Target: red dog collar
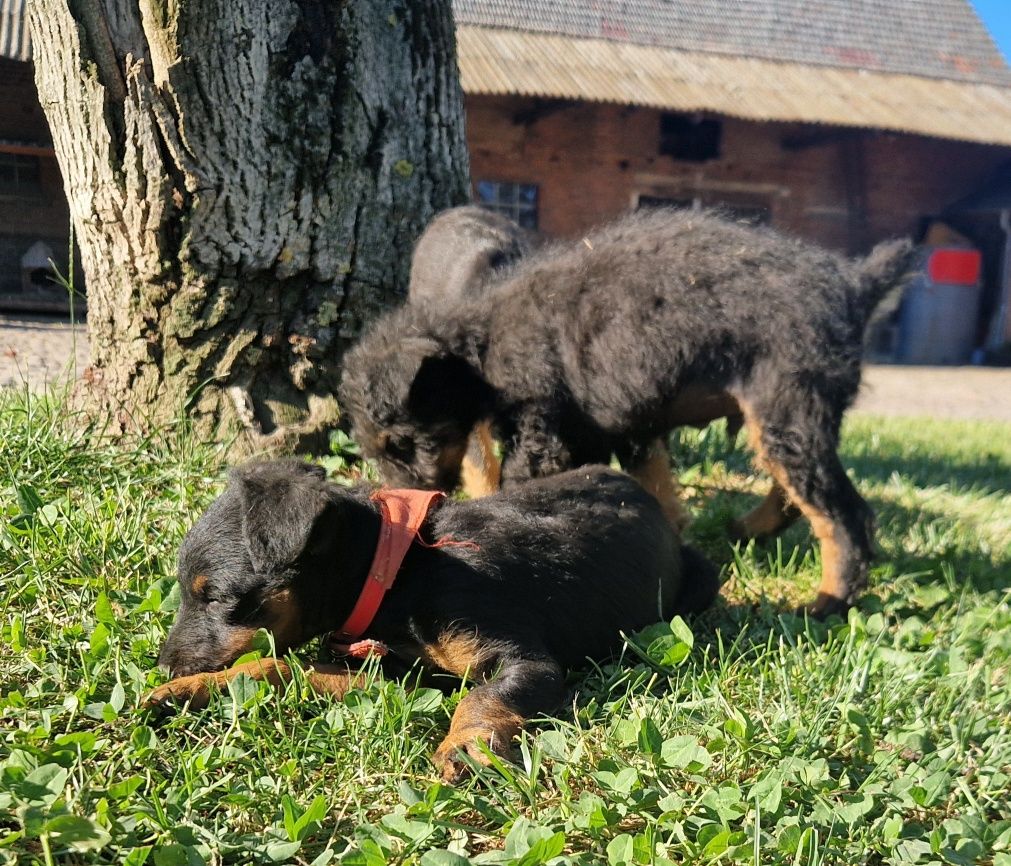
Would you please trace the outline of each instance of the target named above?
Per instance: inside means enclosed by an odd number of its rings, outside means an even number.
[[[368,629],[387,591],[393,584],[402,562],[434,503],[444,498],[443,492],[406,489],[379,489],[371,498],[379,503],[381,522],[379,538],[373,560],[360,595],[352,611],[336,636],[338,642],[347,643],[355,641]]]

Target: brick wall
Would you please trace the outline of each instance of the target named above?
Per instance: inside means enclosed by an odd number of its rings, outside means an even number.
[[[48,244],[61,271],[66,272],[70,217],[58,164],[49,147],[51,140],[47,124],[36,94],[31,64],[0,59],[0,152],[23,151],[26,144],[32,145],[30,157],[38,160],[39,182],[34,188],[16,190],[0,187],[0,295],[15,299],[21,292],[22,279],[19,265],[21,257],[36,241],[41,240]]]
[[[538,103],[520,98],[470,96],[466,102],[473,179],[539,184],[539,226],[547,235],[572,236],[633,206],[640,194],[661,198],[696,198],[706,204],[766,204],[774,226],[845,252],[859,252],[883,237],[917,233],[924,218],[975,189],[1000,162],[1011,159],[1011,148],[967,144],[902,135],[840,132],[826,128],[724,119],[720,158],[700,164],[658,155],[661,113],[651,109],[599,104]]]

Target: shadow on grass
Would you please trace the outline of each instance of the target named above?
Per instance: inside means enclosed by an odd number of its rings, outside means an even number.
[[[979,592],[1011,589],[1011,547],[994,549],[951,514],[921,506],[913,509],[888,500],[872,497],[870,501],[877,515],[879,552],[876,564],[887,564],[893,574],[928,573],[940,579],[943,566],[948,566],[957,582]],[[901,543],[917,535],[922,536],[914,541],[936,544],[937,548],[928,552],[911,551]]]
[[[872,568],[871,591],[898,576],[915,575],[917,583],[924,584],[941,581],[946,566],[958,583],[979,592],[999,591],[1011,588],[1011,549],[992,549],[953,515],[923,506],[910,508],[889,499],[871,496],[869,501],[878,519],[877,552]],[[734,545],[727,533],[728,522],[758,504],[762,496],[710,487],[706,492],[709,499],[696,516],[687,537],[719,566],[731,565],[745,549]],[[775,571],[785,572],[778,580],[786,580],[812,558],[819,547],[806,521],[801,519],[777,538],[757,544],[749,561],[760,576],[775,577]],[[793,606],[781,598],[766,600],[780,613],[792,612]],[[921,552],[911,548],[920,545],[933,545],[934,549]]]
[[[986,498],[1011,494],[1011,463],[1004,440],[995,438],[1004,428],[964,424],[914,427],[889,425],[870,419],[857,419],[856,428],[844,434],[840,451],[844,464],[865,487],[885,485],[897,476],[905,485],[922,490],[944,486],[982,507],[976,520],[986,520]],[[877,554],[871,579],[871,589],[898,577],[915,575],[923,585],[941,580],[947,570],[955,581],[979,592],[1011,588],[1011,543],[999,538],[993,543],[974,527],[974,519],[958,511],[958,502],[945,512],[927,503],[908,505],[871,490],[868,499],[877,516]],[[722,421],[700,431],[680,430],[671,437],[671,450],[689,482],[694,478],[701,492],[688,537],[719,565],[727,565],[740,555],[727,535],[729,520],[744,514],[761,500],[760,496],[711,484],[709,480],[730,474],[754,475],[749,451],[730,438]],[[775,540],[759,545],[747,561],[759,574],[786,580],[803,565],[807,571],[817,544],[805,520],[800,520]],[[995,501],[992,511],[998,516],[1000,504]],[[767,563],[790,563],[786,569]],[[784,602],[778,606],[783,612],[791,608]]]
[[[982,495],[1011,495],[1011,467],[997,454],[979,454],[970,462],[966,460],[920,458],[906,459],[863,453],[843,453],[843,460],[847,468],[851,468],[856,478],[869,483],[885,484],[896,474],[905,481],[920,489],[947,485],[960,490],[971,490]]]

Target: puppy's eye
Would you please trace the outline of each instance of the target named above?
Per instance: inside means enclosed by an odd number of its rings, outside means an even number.
[[[389,439],[385,444],[385,450],[386,454],[395,460],[406,464],[412,462],[415,454],[415,447],[414,442],[410,439]]]
[[[237,623],[250,624],[262,619],[261,615],[265,602],[263,595],[259,592],[254,591],[245,593],[239,598],[234,608],[229,615],[231,620]]]

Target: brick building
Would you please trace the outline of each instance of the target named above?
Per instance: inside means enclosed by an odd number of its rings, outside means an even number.
[[[743,218],[767,223],[847,253],[860,254],[882,238],[907,233],[922,239],[932,220],[942,219],[983,250],[984,282],[976,341],[998,345],[1011,339],[1006,301],[1009,276],[999,210],[949,212],[950,206],[983,187],[1011,158],[1011,71],[966,0],[770,0],[673,2],[662,0],[455,0],[460,69],[466,95],[472,175],[477,198],[550,235],[571,236],[628,208],[659,203],[688,207],[717,206]]]
[[[56,283],[49,262],[53,262],[61,274],[67,274],[70,227],[70,215],[48,127],[36,93],[30,56],[30,44],[24,12],[26,0],[0,0],[0,309],[63,310],[67,305],[67,292]],[[79,274],[75,284],[82,286]]]
[[[571,236],[630,207],[662,203],[686,207],[718,206],[742,218],[763,222],[845,252],[860,254],[881,238],[903,233],[922,238],[933,220],[942,220],[983,251],[983,287],[976,341],[996,346],[1011,340],[1010,293],[1011,197],[991,194],[1011,166],[1011,72],[967,0],[529,0],[454,0],[461,76],[466,97],[472,174],[477,199],[551,236]],[[0,0],[0,305],[38,304],[52,285],[38,264],[48,252],[64,267],[70,222],[57,167],[33,86],[23,0]]]

